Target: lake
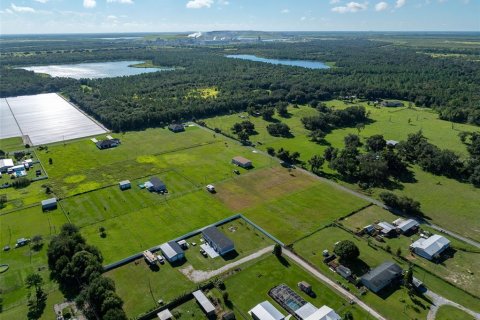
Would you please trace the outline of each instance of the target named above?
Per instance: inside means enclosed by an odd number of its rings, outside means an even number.
[[[232,58],[252,61],[261,62],[279,65],[295,66],[300,67],[311,69],[326,69],[331,68],[323,62],[307,60],[298,60],[276,59],[271,59],[258,57],[254,55],[242,54],[237,54],[235,55],[226,55],[227,58]]]
[[[160,71],[170,71],[175,69],[173,68],[143,68],[129,67],[132,65],[143,63],[143,61],[118,61],[114,62],[88,63],[55,65],[39,66],[23,67],[22,69],[33,71],[36,73],[43,73],[51,75],[53,77],[67,77],[76,79],[87,78],[93,79],[96,78],[104,78],[124,76],[129,76]]]

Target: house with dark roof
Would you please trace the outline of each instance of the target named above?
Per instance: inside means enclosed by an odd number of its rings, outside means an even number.
[[[252,161],[241,156],[237,156],[232,159],[232,163],[240,167],[247,169],[252,167]]]
[[[391,285],[401,278],[403,271],[400,266],[392,262],[385,262],[373,270],[372,270],[367,273],[361,277],[361,283],[372,291],[376,293],[388,286]]]
[[[116,147],[120,144],[120,140],[116,138],[112,139],[108,139],[95,142],[96,146],[101,150]]]
[[[179,246],[177,242],[173,241],[168,241],[170,242],[165,243],[160,246],[160,249],[162,253],[166,260],[170,262],[170,263],[178,261],[183,260],[185,256],[183,249]]]
[[[212,227],[208,227],[202,231],[202,235],[205,240],[218,254],[223,255],[236,249],[235,248],[233,241],[220,231],[214,226],[210,226]]]
[[[185,131],[185,129],[183,125],[181,124],[170,124],[168,127],[169,130],[175,133],[181,132]]]
[[[167,192],[167,188],[163,181],[161,180],[157,177],[152,177],[146,184],[145,182],[145,187],[150,191],[154,192],[165,193]]]

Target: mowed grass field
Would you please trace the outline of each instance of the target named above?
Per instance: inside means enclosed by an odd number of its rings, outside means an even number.
[[[260,155],[252,153],[238,144],[230,143],[225,140],[197,127],[188,127],[185,132],[175,134],[165,129],[151,129],[141,132],[133,132],[118,136],[123,143],[114,149],[100,150],[88,139],[77,141],[64,145],[50,146],[47,151],[37,152],[45,164],[52,157],[53,165],[45,165],[50,178],[49,182],[58,196],[65,197],[115,184],[119,181],[127,179],[132,180],[162,173],[174,169],[195,184],[202,185],[209,181],[221,180],[232,176],[231,158],[238,155],[242,155],[251,159],[256,167],[261,167],[269,164],[268,159]]]
[[[392,255],[383,250],[369,246],[366,240],[355,236],[337,227],[328,227],[295,244],[293,249],[303,257],[312,263],[326,275],[335,280],[347,285],[354,294],[358,291],[353,285],[347,283],[342,277],[331,271],[327,265],[323,263],[322,251],[326,249],[332,252],[335,242],[343,240],[351,240],[356,244],[360,251],[360,256],[358,261],[348,266],[357,277],[362,276],[370,268],[374,268],[386,261],[392,261],[398,264],[405,270],[408,266],[406,263],[394,256],[396,248],[392,247]],[[407,290],[400,287],[392,293],[377,295],[371,292],[360,298],[389,319],[425,319],[430,305],[429,300],[418,296],[409,297]],[[415,277],[424,282],[427,288],[451,300],[478,311],[480,310],[478,299],[447,283],[438,277],[430,274],[418,268],[414,268]]]
[[[466,320],[474,320],[475,318],[469,314],[459,309],[452,306],[446,305],[444,305],[439,308],[435,317],[435,320],[455,320],[459,319]]]
[[[297,108],[289,107],[290,117],[284,118],[274,115],[276,120],[288,124],[294,137],[290,138],[272,137],[266,130],[266,126],[270,123],[259,117],[253,117],[243,113],[211,118],[205,120],[209,127],[219,128],[224,132],[231,134],[231,128],[234,123],[248,120],[252,121],[258,134],[250,137],[251,142],[258,143],[256,147],[264,151],[268,147],[272,147],[277,150],[282,147],[287,150],[300,152],[302,161],[307,161],[314,155],[323,155],[325,149],[330,145],[337,148],[344,148],[344,137],[348,134],[359,134],[362,140],[376,134],[382,134],[384,138],[398,141],[405,140],[409,133],[414,133],[421,130],[430,142],[441,148],[452,149],[464,158],[468,155],[464,144],[462,144],[458,136],[461,131],[478,131],[478,127],[440,120],[437,113],[429,109],[411,107],[394,108],[382,107],[375,107],[364,102],[348,104],[338,100],[333,100],[325,103],[331,107],[341,109],[353,105],[364,105],[372,122],[366,125],[360,132],[355,128],[335,129],[325,137],[328,144],[322,145],[309,141],[308,135],[309,131],[304,128],[301,122],[301,117],[318,114],[316,110],[308,106],[301,106]],[[395,193],[408,196],[421,202],[423,212],[436,224],[476,240],[480,240],[480,219],[477,219],[475,213],[480,211],[480,189],[476,188],[469,184],[424,172],[417,165],[411,168],[417,181],[412,183],[403,183],[401,188],[394,191]],[[328,174],[335,174],[325,162],[322,170]],[[376,197],[384,190],[375,187],[370,194]],[[353,189],[362,192],[357,185],[339,182]],[[409,106],[407,101],[404,106]]]
[[[438,264],[416,255],[412,255],[409,250],[410,244],[421,237],[418,235],[407,236],[401,235],[395,238],[386,238],[384,243],[380,243],[373,239],[371,240],[376,244],[383,247],[389,246],[394,254],[398,248],[402,251],[401,255],[413,263],[420,266],[455,285],[477,296],[480,296],[480,291],[477,284],[480,282],[480,275],[474,271],[480,269],[480,249],[455,239],[445,234],[442,234],[430,228],[426,224],[420,227],[435,234],[440,234],[450,240],[453,251],[451,251],[452,256]],[[345,226],[351,230],[356,231],[367,225],[375,223],[377,221],[385,221],[390,223],[399,217],[377,206],[372,206],[349,217],[341,222]]]
[[[0,215],[0,244],[2,248],[7,245],[11,248],[9,251],[0,250],[0,264],[9,264],[9,269],[0,275],[0,286],[3,299],[3,310],[8,310],[13,307],[26,304],[28,291],[24,285],[25,278],[31,273],[35,272],[40,273],[46,283],[45,290],[50,291],[55,289],[56,285],[49,281],[49,274],[46,254],[48,243],[52,236],[58,233],[61,227],[67,220],[61,210],[55,210],[47,213],[43,213],[40,206],[19,210],[8,214]],[[19,248],[15,248],[16,240],[22,238],[32,238],[36,235],[42,235],[44,244],[40,250],[35,250],[29,245],[24,246]]]
[[[266,300],[270,301],[282,314],[286,315],[288,313],[268,295],[268,291],[274,287],[283,283],[287,285],[304,299],[319,308],[324,305],[328,305],[342,316],[345,312],[350,311],[356,320],[366,320],[370,316],[362,309],[357,306],[351,305],[342,297],[295,264],[287,259],[282,262],[272,255],[268,255],[256,263],[243,267],[241,271],[224,280],[229,299],[233,304],[237,319],[244,319],[242,316],[248,315],[248,311],[258,304]],[[298,289],[297,284],[301,281],[305,281],[309,283],[316,294],[314,299]],[[217,290],[216,294],[220,300],[222,295]]]
[[[285,243],[290,243],[341,217],[368,205],[366,201],[362,200],[302,172],[297,170],[290,171],[281,167],[275,167],[266,169],[253,173],[244,175],[217,185],[217,192],[215,196],[226,206],[232,210],[244,213],[246,217],[252,220],[273,235]]]

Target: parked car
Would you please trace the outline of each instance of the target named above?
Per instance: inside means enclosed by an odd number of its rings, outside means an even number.
[[[164,264],[165,262],[165,261],[162,255],[158,254],[157,256],[157,260],[161,263],[159,264]]]
[[[215,186],[210,184],[206,186],[207,191],[211,192],[209,193],[214,193],[216,192],[215,187]]]

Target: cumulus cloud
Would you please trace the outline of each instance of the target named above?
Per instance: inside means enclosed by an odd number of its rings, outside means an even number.
[[[330,9],[334,12],[339,13],[354,13],[360,11],[366,10],[368,8],[368,4],[366,3],[360,4],[362,3],[354,2],[350,2],[343,6],[332,7],[334,8]],[[397,0],[400,1],[402,0]]]
[[[396,0],[395,8],[399,8],[403,7],[406,3],[406,0]]]
[[[13,12],[22,13],[26,13],[26,12],[30,13],[34,13],[35,11],[34,9],[30,7],[20,6],[16,6],[15,4],[11,3],[11,9]]]
[[[84,0],[83,2],[83,6],[86,8],[92,8],[96,7],[96,0]]]
[[[191,9],[210,8],[212,5],[214,1],[212,0],[191,0],[187,2],[186,7],[190,9]]]
[[[115,3],[128,4],[132,4],[135,2],[132,0],[107,0],[107,3]]]
[[[280,13],[286,14],[290,12],[290,10],[288,9],[284,9],[280,11],[282,12]]]
[[[48,2],[50,0],[33,0],[36,2],[44,4]]]
[[[377,3],[375,6],[375,10],[378,12],[383,11],[389,8],[387,7],[389,6],[387,2],[382,1],[382,2]]]
[[[330,0],[330,4],[336,4],[340,2],[340,0]]]

